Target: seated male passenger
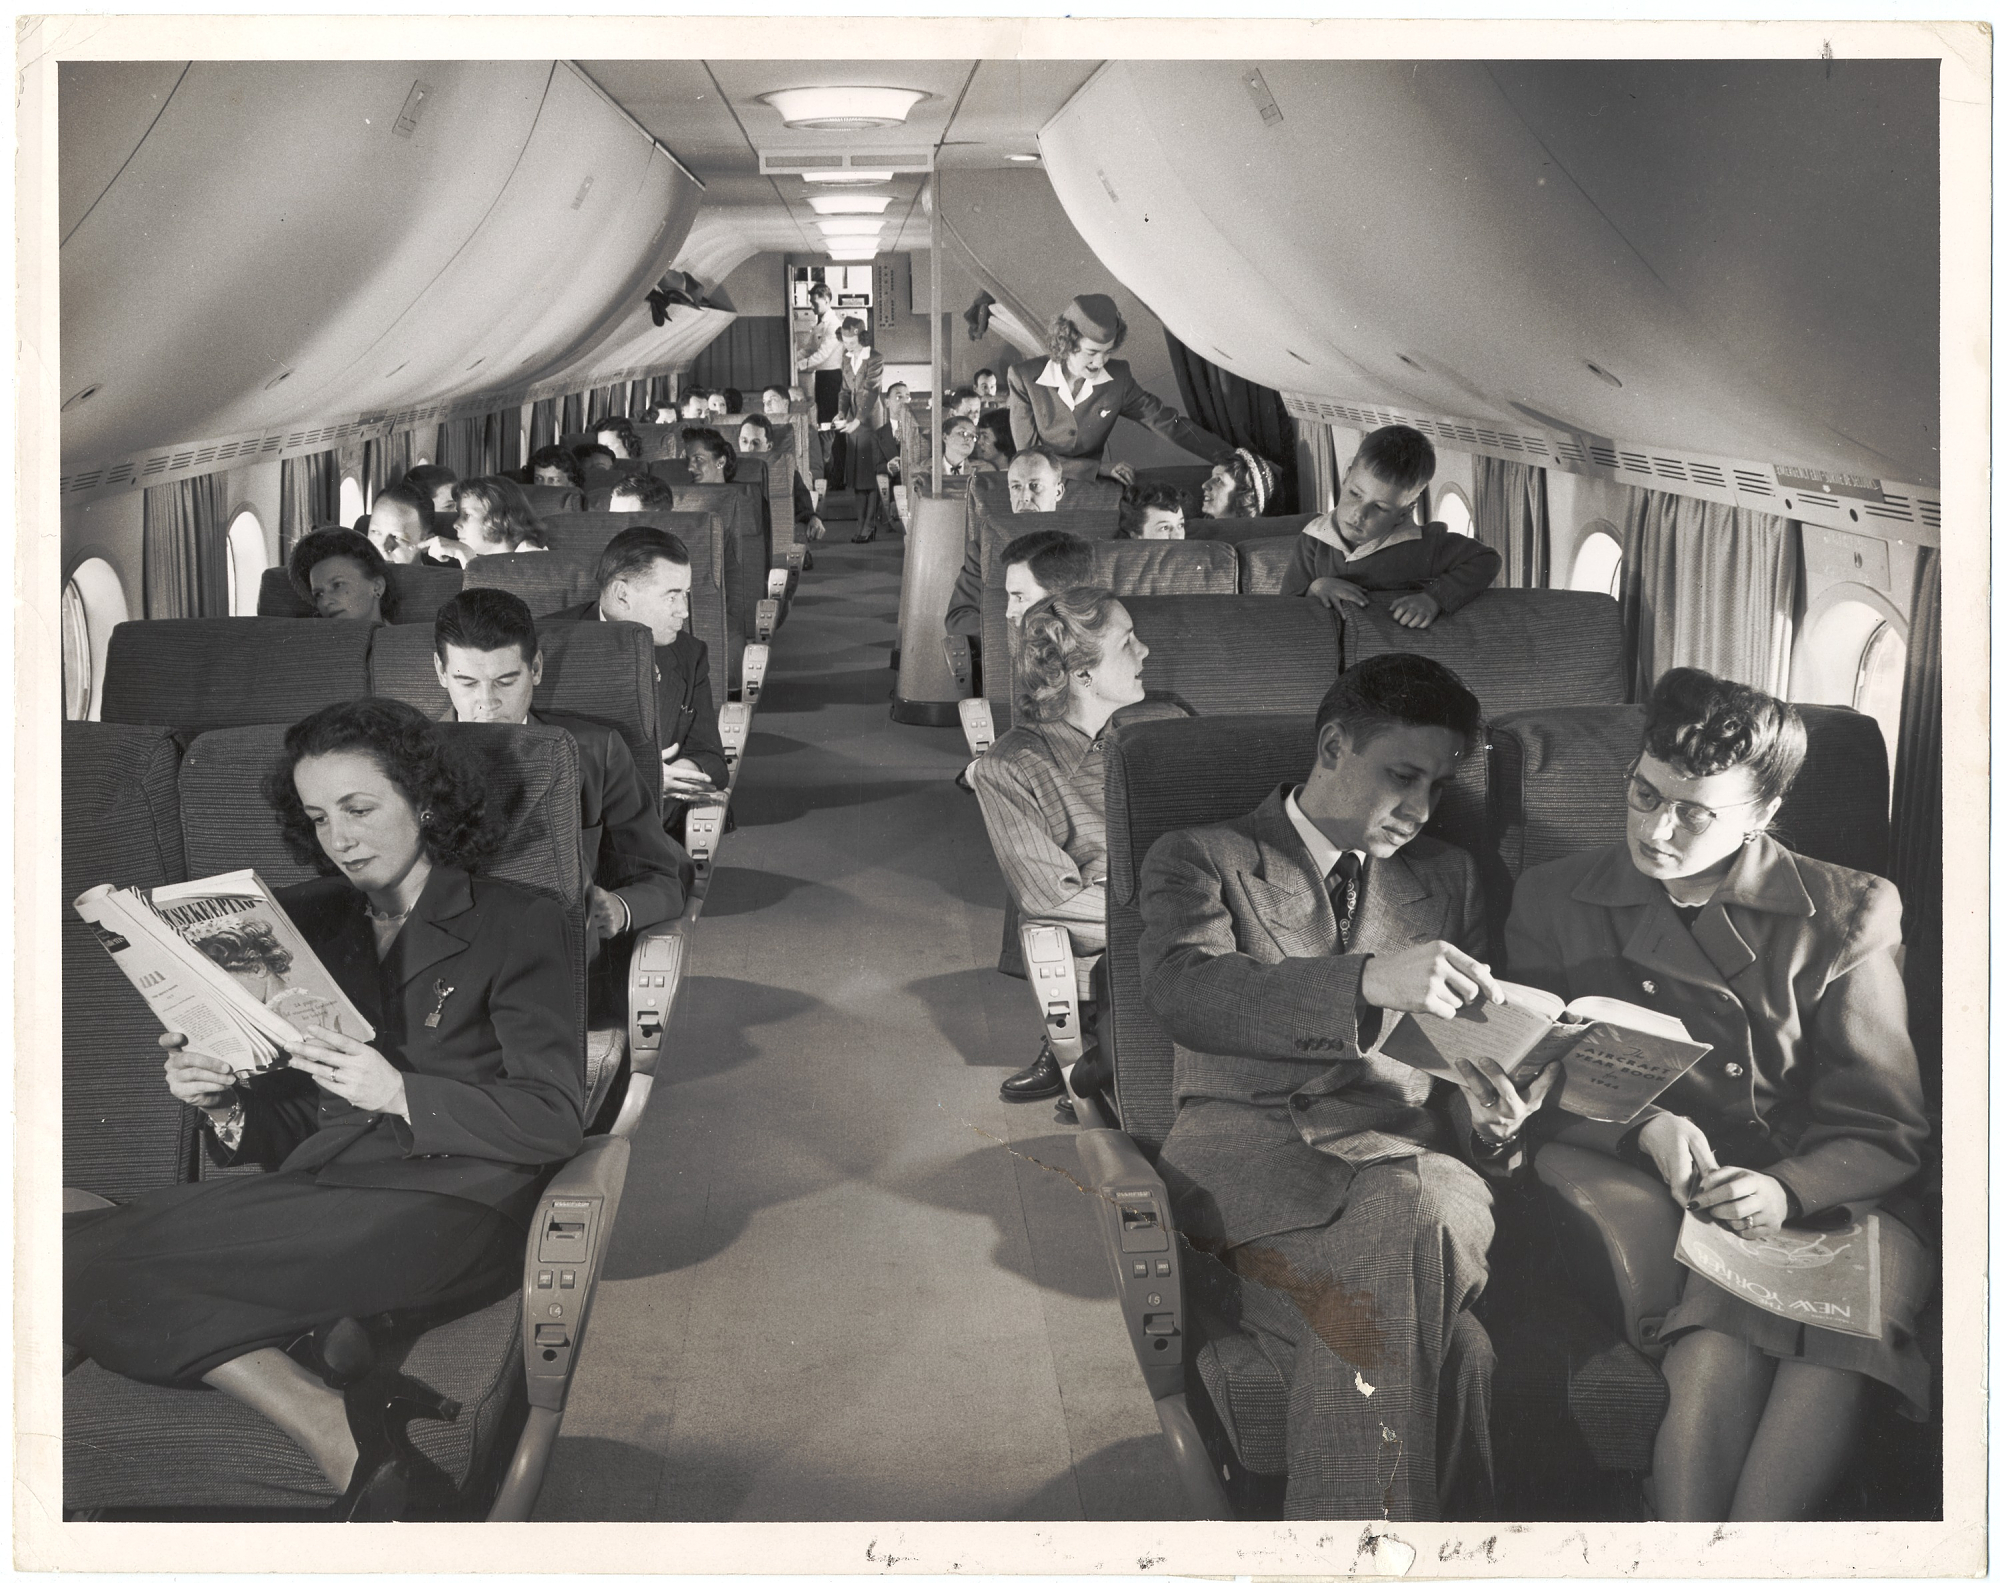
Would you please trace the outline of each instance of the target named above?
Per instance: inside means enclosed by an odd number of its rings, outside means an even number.
[[[706,419],[709,411],[708,402],[708,393],[705,389],[694,387],[685,392],[681,400],[680,415],[683,420],[699,422]]]
[[[810,542],[824,538],[825,526],[816,513],[816,501],[797,468],[792,467],[792,505],[796,520],[805,526],[805,536]],[[751,414],[745,418],[739,432],[739,448],[742,454],[770,455],[774,446],[771,422],[761,415]]]
[[[1029,450],[1018,453],[1007,469],[1011,510],[1017,514],[1056,511],[1064,494],[1067,480],[1063,472],[1053,460],[1039,451]]]
[[[402,478],[403,483],[428,495],[436,512],[449,512],[455,510],[454,488],[459,481],[455,471],[441,465],[425,463],[410,468]]]
[[[466,588],[439,609],[434,624],[435,664],[439,683],[450,695],[457,720],[484,723],[555,725],[570,734],[579,749],[583,858],[589,873],[589,949],[594,960],[603,942],[681,915],[693,877],[693,862],[664,829],[653,800],[641,782],[627,744],[616,728],[591,719],[534,708],[534,693],[544,670],[533,617],[521,598],[498,588]]]
[[[584,485],[583,469],[571,452],[558,445],[546,445],[535,450],[529,459],[528,468],[529,481],[539,486],[583,489]]]
[[[1124,487],[1119,506],[1119,524],[1114,537],[1121,540],[1153,539],[1158,540],[1182,540],[1186,537],[1184,500],[1176,486],[1162,483],[1135,484]]]
[[[1414,513],[1437,465],[1431,441],[1413,428],[1392,424],[1366,435],[1342,483],[1338,504],[1303,528],[1280,593],[1309,595],[1328,607],[1369,605],[1373,594],[1396,595],[1387,603],[1392,618],[1409,628],[1428,628],[1440,615],[1458,611],[1492,583],[1502,564],[1498,551],[1437,521],[1419,525]]]
[[[980,763],[974,785],[997,862],[1023,920],[1065,925],[1077,955],[1100,955],[1105,948],[1106,887],[1108,870],[1103,732],[1111,721],[1174,717],[1188,712],[1178,701],[1147,698],[1141,677],[1147,652],[1121,603],[1101,587],[1072,587],[1039,602],[1022,617],[1014,697],[1021,722],[999,739]],[[1046,1039],[1034,1063],[1000,1083],[1002,1099],[1022,1103],[1063,1093],[1064,1076]]]
[[[674,496],[670,485],[665,480],[648,473],[635,473],[621,478],[612,488],[606,509],[613,512],[671,512],[674,507]]]
[[[288,568],[290,579],[301,595],[312,602],[317,617],[356,620],[380,624],[387,619],[384,608],[388,587],[386,564],[367,536],[348,529],[324,528],[306,535],[294,545]]]
[[[387,564],[442,564],[422,555],[421,545],[437,533],[436,519],[430,495],[405,481],[383,489],[375,497],[365,530],[370,541]]]
[[[490,476],[467,480],[452,487],[457,510],[456,539],[434,538],[423,544],[427,554],[467,564],[481,555],[547,550],[547,534],[518,484],[506,477]]]
[[[736,451],[718,431],[708,427],[683,428],[682,435],[686,458],[698,484],[719,484],[734,481],[736,469]]]
[[[772,385],[763,388],[760,394],[762,413],[772,423],[789,423],[792,415],[790,395],[785,387]]]
[[[1052,595],[1091,584],[1095,574],[1093,549],[1090,541],[1062,530],[1048,529],[1027,533],[1007,544],[1000,555],[1007,598],[1006,613],[1011,638],[1017,636],[1023,618],[1029,609]]]
[[[728,780],[710,682],[707,649],[688,626],[693,573],[688,549],[676,535],[654,527],[636,526],[616,535],[601,554],[596,571],[599,599],[551,614],[549,620],[630,620],[650,626],[654,636],[665,795],[682,804],[707,800]],[[684,808],[665,822],[676,835],[684,826]]]
[[[1210,1306],[1233,1315],[1287,1383],[1287,1519],[1424,1521],[1491,1509],[1492,1467],[1485,1423],[1492,1348],[1470,1306],[1483,1289],[1493,1225],[1489,1189],[1472,1159],[1510,1169],[1519,1129],[1555,1081],[1552,1067],[1521,1095],[1496,1064],[1482,1060],[1462,1088],[1374,1053],[1402,1014],[1422,1010],[1445,1017],[1497,990],[1484,962],[1484,916],[1472,857],[1420,833],[1475,737],[1480,704],[1452,672],[1423,655],[1369,657],[1338,677],[1319,705],[1316,759],[1304,786],[1280,786],[1249,816],[1170,833],[1153,844],[1141,871],[1143,997],[1174,1038],[1177,1115],[1158,1158],[1189,1245],[1205,1256],[1188,1267]]]
[[[973,387],[983,407],[989,409],[995,406],[1005,406],[1005,398],[1000,394],[997,372],[990,368],[981,368],[974,376]]]
[[[586,480],[601,476],[615,470],[616,455],[609,448],[593,441],[576,444],[572,453]]]

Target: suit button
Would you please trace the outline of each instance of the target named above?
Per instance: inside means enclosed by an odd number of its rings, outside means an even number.
[[[1310,1097],[1303,1094],[1295,1094],[1290,1097],[1289,1104],[1295,1110],[1305,1110],[1311,1103]]]
[[[1337,1038],[1331,1041],[1330,1048],[1337,1051],[1344,1048],[1343,1041]]]
[[[1724,1068],[1725,1074],[1731,1078],[1739,1078],[1744,1075],[1744,1067],[1738,1062],[1728,1062]]]

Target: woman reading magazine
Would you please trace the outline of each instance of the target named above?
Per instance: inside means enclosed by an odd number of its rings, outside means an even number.
[[[133,1379],[186,1388],[206,1383],[263,1412],[315,1458],[339,1496],[337,1516],[393,1519],[407,1500],[407,1422],[454,1411],[425,1388],[376,1368],[358,1317],[426,1310],[504,1288],[518,1279],[525,1229],[548,1173],[582,1146],[580,1042],[563,914],[554,901],[476,873],[493,840],[478,782],[418,710],[374,697],[330,706],[293,727],[265,788],[289,847],[329,876],[278,892],[285,911],[377,1033],[373,1044],[315,1027],[285,1046],[290,1065],[245,1079],[165,1034],[167,1086],[204,1115],[219,1162],[267,1166],[266,1174],[225,1177],[66,1217],[65,1344]]]
[[[1678,1203],[1747,1238],[1765,1235],[1793,1220],[1880,1207],[1881,1339],[1805,1325],[1756,1307],[1692,1272],[1663,1329],[1670,1402],[1652,1465],[1658,1517],[1673,1520],[1794,1520],[1810,1516],[1835,1486],[1856,1443],[1871,1380],[1898,1392],[1915,1416],[1928,1411],[1929,1371],[1911,1329],[1932,1285],[1933,1260],[1899,1191],[1917,1175],[1927,1124],[1896,954],[1901,906],[1894,886],[1873,876],[1791,853],[1768,830],[1805,757],[1806,731],[1795,709],[1760,691],[1684,667],[1661,676],[1650,704],[1641,753],[1627,775],[1626,842],[1529,870],[1517,885],[1507,932],[1511,975],[1566,997],[1608,993],[1676,1016],[1712,1051],[1627,1127],[1544,1113],[1547,1134],[1649,1160]]]

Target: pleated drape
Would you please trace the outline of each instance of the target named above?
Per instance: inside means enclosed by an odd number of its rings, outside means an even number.
[[[590,420],[586,415],[586,397],[579,392],[562,397],[560,435],[564,437],[580,434]]]
[[[1340,487],[1340,470],[1331,426],[1317,419],[1295,417],[1298,511],[1318,513],[1331,509]]]
[[[145,489],[142,507],[143,604],[145,619],[229,616],[226,504],[219,475],[207,475]]]
[[[461,479],[484,476],[489,470],[486,464],[485,449],[486,420],[478,416],[449,420],[439,425],[436,462],[454,472]]]
[[[280,505],[280,535],[281,555],[287,557],[297,540],[318,527],[339,524],[339,476],[337,452],[329,451],[285,459],[281,464]]]
[[[1623,602],[1629,679],[1634,702],[1646,703],[1655,679],[1673,666],[1692,665],[1785,697],[1789,689],[1791,654],[1804,590],[1799,523],[1787,519],[1653,490],[1633,490],[1624,535]]]
[[[709,389],[737,388],[748,398],[767,384],[788,385],[790,381],[790,325],[784,316],[742,316],[733,321],[695,357],[687,383]],[[755,403],[746,401],[746,410],[755,410]]]
[[[1299,468],[1294,425],[1279,393],[1221,369],[1194,353],[1167,330],[1166,341],[1186,414],[1192,422],[1234,446],[1245,447],[1273,464],[1278,473],[1274,494],[1265,514],[1284,515],[1299,512]]]
[[[529,447],[531,452],[556,443],[559,435],[558,424],[558,402],[556,398],[544,398],[533,403],[530,418]]]
[[[1475,537],[1501,552],[1503,568],[1497,586],[1513,588],[1547,588],[1550,584],[1549,516],[1546,470],[1540,466],[1480,455],[1475,457],[1473,524]]]
[[[402,430],[383,439],[373,439],[365,442],[363,456],[363,479],[369,506],[380,491],[402,478],[412,464],[412,432]]]

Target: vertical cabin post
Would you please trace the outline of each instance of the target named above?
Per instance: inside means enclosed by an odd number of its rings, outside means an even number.
[[[945,389],[942,246],[943,226],[940,177],[942,172],[934,168],[931,177],[931,232],[930,255],[931,284],[932,400],[931,450],[932,492],[934,498],[942,499],[944,495],[944,477],[942,469],[942,432],[944,417],[943,398]]]

